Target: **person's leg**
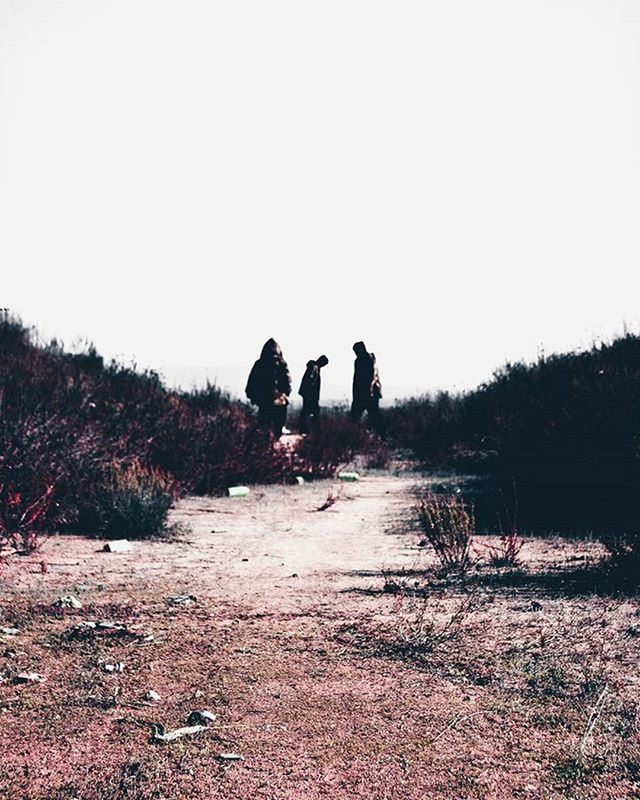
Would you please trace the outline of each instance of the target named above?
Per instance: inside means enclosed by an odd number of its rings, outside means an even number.
[[[304,401],[302,409],[300,416],[300,432],[304,434],[309,433],[309,428],[308,421],[310,413],[308,405]]]
[[[379,436],[384,437],[384,425],[379,406],[379,398],[373,397],[370,402],[367,411],[369,424],[372,430],[374,430]]]
[[[286,404],[281,406],[272,406],[272,417],[274,436],[279,439],[282,435],[283,429],[286,419],[287,408]]]
[[[260,427],[265,428],[272,428],[271,406],[263,404],[258,407],[258,423]]]
[[[360,401],[353,400],[351,407],[351,411],[350,414],[352,422],[356,423],[360,422],[363,413],[365,409],[364,404]]]
[[[309,431],[313,433],[317,433],[318,429],[319,406],[316,404],[312,404],[307,407],[307,426]]]

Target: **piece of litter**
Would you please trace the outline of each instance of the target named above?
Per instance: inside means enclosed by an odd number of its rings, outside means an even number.
[[[217,757],[222,760],[231,761],[240,761],[244,760],[244,756],[234,753],[228,752],[226,753],[220,753]]]
[[[291,578],[295,578],[299,577],[298,573],[292,573]]]
[[[104,552],[119,553],[123,553],[130,552],[132,548],[128,540],[125,539],[121,540],[114,540],[106,543],[102,549]]]
[[[125,666],[124,662],[119,662],[115,663],[107,663],[103,664],[103,669],[108,672],[116,672],[120,673],[124,672]]]
[[[83,605],[74,595],[69,594],[61,597],[54,604],[59,607],[66,608],[82,609]]]
[[[187,718],[187,723],[193,725],[199,724],[207,726],[216,721],[216,715],[206,709],[202,711],[192,711]]]
[[[15,636],[19,635],[20,631],[20,630],[16,628],[6,627],[2,627],[4,628],[0,628],[0,634],[4,635],[5,636]]]
[[[39,673],[33,672],[28,673],[24,672],[17,675],[14,680],[17,683],[40,683],[45,681],[45,677]]]
[[[234,486],[228,488],[228,493],[230,497],[244,497],[249,495],[250,491],[249,487],[243,486]]]
[[[167,599],[168,602],[174,605],[188,605],[195,602],[197,598],[193,595],[188,595],[179,595],[169,596]]]
[[[152,727],[152,741],[160,743],[169,743],[187,735],[191,735],[200,733],[206,730],[206,725],[198,725],[188,726],[173,730],[165,731],[164,725],[158,724],[154,724]]]
[[[301,476],[296,476],[296,481],[298,485],[304,485],[305,481],[305,479]]]
[[[354,471],[342,471],[337,474],[338,479],[347,482],[351,482],[359,480],[359,474]]]
[[[148,701],[155,702],[159,701],[162,697],[154,690],[148,690],[144,696],[144,699]]]

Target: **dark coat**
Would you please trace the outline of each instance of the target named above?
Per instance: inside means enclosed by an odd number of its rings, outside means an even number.
[[[280,346],[271,338],[265,343],[260,357],[254,364],[249,376],[246,388],[246,395],[251,402],[259,406],[278,405],[286,405],[291,391],[291,378],[287,364],[282,355]]]
[[[316,361],[312,360],[308,362],[299,390],[299,394],[303,399],[305,403],[313,406],[317,406],[319,402],[321,384],[320,367]]]
[[[357,354],[354,365],[353,392],[353,400],[359,402],[366,402],[373,398],[379,399],[382,395],[381,387],[381,383],[379,378],[375,355],[366,351],[363,347],[356,350]]]

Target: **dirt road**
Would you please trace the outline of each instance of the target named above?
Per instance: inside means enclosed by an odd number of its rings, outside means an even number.
[[[79,537],[54,537],[36,554],[9,567],[3,575],[0,626],[20,628],[19,635],[1,637],[0,688],[0,798],[39,800],[269,798],[273,800],[467,798],[567,797],[553,776],[554,765],[566,757],[567,731],[536,720],[505,683],[498,691],[484,662],[515,635],[507,614],[516,614],[521,639],[539,637],[540,617],[530,613],[517,593],[488,597],[476,620],[477,641],[491,640],[481,660],[456,664],[456,643],[444,654],[453,663],[441,670],[373,646],[379,631],[382,642],[396,623],[399,597],[381,593],[386,573],[409,577],[426,556],[399,523],[413,502],[414,477],[370,476],[349,485],[325,482],[285,487],[256,487],[249,498],[190,498],[180,503],[173,518],[190,528],[172,542],[138,542],[130,554],[100,553],[96,541]],[[150,743],[151,723],[177,729],[195,709],[210,709],[218,718],[207,731],[166,745]],[[632,797],[624,778],[599,784],[597,795],[581,793],[579,785],[571,796]],[[79,622],[109,620],[128,626],[126,631],[73,633]],[[73,592],[84,604],[79,610],[55,608],[55,598]],[[39,671],[45,682],[15,685],[17,671]],[[170,601],[174,595],[192,595],[196,600],[183,606]],[[460,602],[454,591],[439,598],[443,607]],[[123,671],[108,672],[105,665],[123,662]],[[144,700],[150,688],[159,693],[160,701]],[[238,761],[220,758],[225,752],[243,756]],[[338,499],[321,512],[331,492]]]

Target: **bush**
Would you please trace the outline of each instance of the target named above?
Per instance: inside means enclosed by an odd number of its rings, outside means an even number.
[[[42,532],[71,530],[92,533],[113,531],[119,535],[144,535],[161,529],[171,497],[177,492],[216,493],[233,483],[285,481],[292,470],[290,455],[275,447],[269,435],[257,429],[254,412],[211,385],[200,391],[182,392],[168,390],[154,371],[140,372],[113,362],[106,365],[91,345],[82,353],[68,354],[57,341],[42,346],[20,320],[0,317],[0,547],[6,551],[33,548]]]
[[[304,438],[298,449],[297,455],[300,461],[299,470],[314,477],[332,477],[340,468],[349,464],[357,454],[362,454],[369,466],[383,466],[388,462],[389,454],[387,445],[361,425],[352,422],[346,409],[340,407],[325,412],[318,422],[314,430]]]
[[[444,570],[464,572],[470,564],[471,550],[475,529],[473,510],[457,497],[429,494],[423,498],[417,507],[419,521],[427,542],[432,546]]]
[[[51,430],[46,421],[32,416],[9,419],[0,403],[0,555],[16,552],[24,553],[33,551],[37,547],[40,535],[54,529],[60,520],[59,510],[55,502],[55,493],[62,476],[60,464],[52,457],[48,446]]]
[[[609,534],[601,538],[608,554],[608,565],[613,577],[619,582],[637,583],[640,578],[640,534]]]
[[[108,538],[148,538],[162,535],[168,531],[167,518],[169,510],[176,496],[176,486],[166,475],[156,468],[148,468],[136,463],[126,466],[114,462],[108,470],[103,483],[98,486],[91,507],[86,509],[84,520],[94,532],[99,533]],[[93,516],[93,525],[89,522]]]
[[[486,509],[476,508],[491,524],[503,509],[503,497],[518,493],[518,524],[522,530],[539,531],[621,533],[634,537],[640,515],[640,336],[626,335],[610,344],[593,347],[590,351],[542,358],[533,364],[507,364],[490,382],[467,394],[417,398],[398,405],[387,413],[388,431],[398,445],[411,448],[427,466],[452,468],[489,475],[493,483]]]

